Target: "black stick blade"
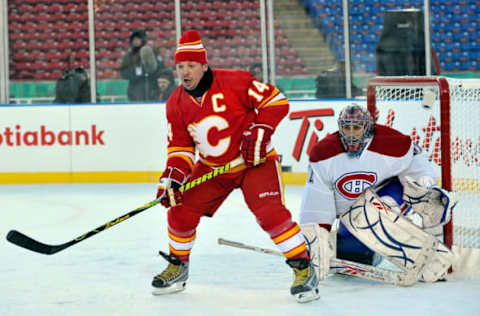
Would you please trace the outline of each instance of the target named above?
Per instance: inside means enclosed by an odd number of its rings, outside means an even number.
[[[8,232],[6,239],[10,242],[16,245],[27,249],[35,252],[49,255],[55,253],[64,247],[58,246],[46,245],[31,238],[15,230],[12,230]],[[60,248],[58,250],[55,248]]]

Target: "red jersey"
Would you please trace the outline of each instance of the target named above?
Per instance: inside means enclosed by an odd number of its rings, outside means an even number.
[[[288,100],[277,88],[270,84],[259,82],[248,71],[216,69],[213,73],[213,81],[210,87],[199,100],[190,95],[182,86],[177,87],[168,100],[166,106],[168,125],[168,156],[167,165],[178,168],[188,175],[192,171],[197,148],[201,160],[206,164],[212,166],[221,166],[240,156],[240,147],[243,132],[253,123],[269,125],[274,129],[288,112],[289,108]],[[271,152],[274,148],[269,148]]]

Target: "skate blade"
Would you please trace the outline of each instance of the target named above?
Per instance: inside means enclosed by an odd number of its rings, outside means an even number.
[[[311,301],[316,300],[320,298],[319,289],[317,288],[313,289],[311,291],[294,294],[295,299],[300,303],[306,303]]]
[[[153,287],[152,292],[153,295],[162,295],[174,293],[183,291],[186,287],[186,283],[184,280],[183,282],[179,282],[172,285],[168,287],[161,288]]]

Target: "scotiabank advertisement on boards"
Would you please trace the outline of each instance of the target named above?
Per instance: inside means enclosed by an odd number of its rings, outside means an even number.
[[[162,171],[166,162],[167,128],[164,103],[149,104],[30,106],[10,106],[0,107],[0,173],[43,172],[97,172]],[[295,172],[306,172],[310,149],[320,139],[337,130],[337,118],[341,109],[352,101],[293,100],[291,104],[289,113],[279,125],[272,139],[276,149],[282,158],[282,164],[287,170]],[[438,119],[431,122],[435,112],[428,113],[422,108],[412,108],[401,113],[406,120],[396,120],[392,126],[407,134],[416,133],[419,144],[425,148],[433,160],[438,159],[435,149],[439,144],[439,134]],[[378,123],[388,123],[389,117],[380,115]],[[366,105],[365,100],[357,100],[356,103]]]
[[[0,107],[0,155],[1,159],[0,172],[55,172],[98,171],[147,171],[160,170],[165,161],[166,149],[165,105],[155,104],[154,105],[60,106],[34,106]]]

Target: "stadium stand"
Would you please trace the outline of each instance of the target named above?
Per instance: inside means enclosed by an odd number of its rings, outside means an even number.
[[[10,66],[11,78],[15,80],[55,80],[60,76],[69,55],[74,56],[72,67],[89,67],[88,44],[88,14],[86,0],[10,0],[8,3],[11,56]],[[171,67],[173,51],[175,46],[174,2],[167,0],[156,1],[134,0],[97,1],[95,20],[97,79],[120,79],[118,69],[123,55],[128,49],[130,32],[135,29],[147,29],[149,38],[165,58],[165,65]],[[195,28],[202,30],[204,39],[209,51],[209,57],[214,67],[230,67],[247,69],[253,63],[261,62],[260,23],[258,1],[247,0],[237,1],[225,1],[214,0],[198,2],[189,1],[182,4],[182,13],[186,15],[182,20],[183,29]],[[277,75],[309,74],[307,69],[281,30],[276,30]]]
[[[431,0],[432,47],[436,52],[440,61],[441,70],[447,72],[470,71],[480,71],[480,38],[474,36],[480,31],[480,0],[461,0],[457,1],[439,0]],[[423,8],[424,0],[394,0],[390,1],[374,0],[356,0],[349,6],[352,63],[356,72],[376,73],[375,50],[380,35],[382,31],[384,11],[411,8]],[[342,0],[304,0],[304,8],[315,24],[322,32],[337,60],[344,60],[344,46]]]

